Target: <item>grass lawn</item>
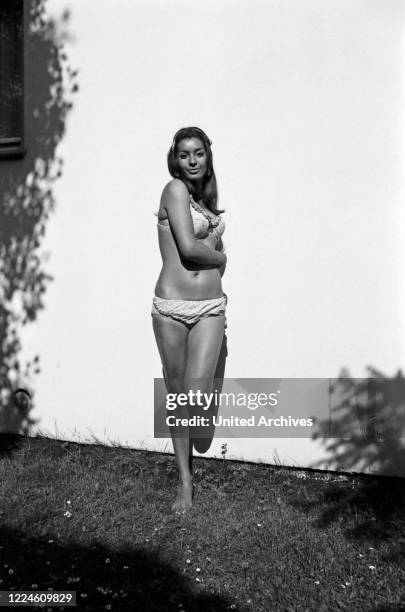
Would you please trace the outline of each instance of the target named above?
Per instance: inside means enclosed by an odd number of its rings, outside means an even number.
[[[1,502],[0,507],[0,590],[76,590],[78,610],[177,611],[255,611],[405,610],[405,479],[330,474],[224,460],[195,459],[195,507],[184,516],[169,512],[178,486],[174,456],[122,448],[80,444],[42,438],[2,435],[0,449]]]

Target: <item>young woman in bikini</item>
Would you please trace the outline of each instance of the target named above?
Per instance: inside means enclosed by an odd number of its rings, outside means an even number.
[[[224,222],[217,207],[217,185],[213,165],[211,141],[201,129],[194,127],[180,129],[175,135],[168,156],[168,169],[173,178],[163,189],[158,214],[158,237],[163,266],[156,285],[152,309],[153,328],[163,368],[167,393],[187,393],[192,390],[210,394],[226,325],[225,313],[227,298],[222,289],[221,279],[225,269],[227,259],[223,247],[221,237],[224,231]],[[178,494],[173,506],[173,510],[185,510],[191,507],[193,490],[191,465],[192,451],[188,426],[171,433],[180,479]],[[176,415],[183,418],[189,416],[188,406],[176,409]]]

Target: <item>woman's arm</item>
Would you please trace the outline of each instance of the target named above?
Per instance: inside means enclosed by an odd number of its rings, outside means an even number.
[[[166,186],[163,191],[162,198],[162,203],[167,213],[170,225],[181,256],[190,261],[201,264],[208,264],[219,266],[226,264],[226,255],[211,248],[194,237],[194,229],[189,204],[189,194],[187,188],[181,180],[177,179],[173,179]]]
[[[225,255],[225,249],[221,238],[220,238],[216,245],[215,249]],[[219,271],[221,277],[221,279],[225,271],[226,265],[226,260],[224,264],[220,266]]]

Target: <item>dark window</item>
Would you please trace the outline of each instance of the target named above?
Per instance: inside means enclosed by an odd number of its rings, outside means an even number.
[[[23,89],[24,80],[23,75],[24,16],[23,0],[0,0],[0,158],[19,156],[24,154],[24,122]]]

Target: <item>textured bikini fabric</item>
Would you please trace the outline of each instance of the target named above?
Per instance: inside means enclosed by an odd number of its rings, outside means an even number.
[[[218,242],[224,232],[225,228],[225,224],[221,216],[216,217],[215,221],[218,224],[214,227],[210,226],[210,223],[203,213],[198,210],[198,205],[193,200],[190,193],[190,211],[193,223],[195,237],[201,239],[206,238],[212,231]],[[164,219],[158,220],[157,227],[167,231],[171,231],[168,219]],[[158,212],[154,214],[158,217]]]
[[[218,298],[203,300],[191,300],[171,299],[161,298],[154,295],[151,316],[158,314],[172,318],[186,325],[191,327],[204,317],[210,316],[225,315],[227,300],[226,293]],[[225,328],[227,327],[225,318]]]

